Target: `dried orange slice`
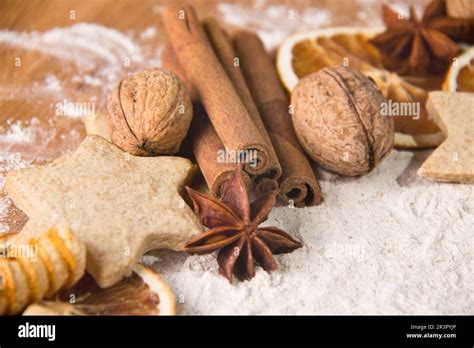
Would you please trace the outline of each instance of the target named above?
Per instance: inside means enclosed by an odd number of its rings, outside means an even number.
[[[474,47],[471,47],[455,59],[450,68],[446,76],[446,78],[443,84],[443,90],[447,91],[451,91],[474,92]]]
[[[175,297],[171,289],[164,279],[148,267],[138,263],[134,268],[131,276],[124,279],[112,287],[102,290],[88,273],[71,289],[60,293],[52,300],[44,301],[31,305],[24,311],[23,315],[176,315],[176,304]]]
[[[437,146],[444,140],[444,136],[436,125],[430,118],[425,107],[425,103],[430,90],[440,89],[444,76],[424,77],[410,77],[400,76],[383,68],[381,57],[376,47],[369,43],[370,38],[381,32],[384,28],[334,27],[295,34],[286,39],[280,46],[277,53],[277,69],[282,82],[291,94],[299,79],[324,67],[332,65],[341,65],[356,68],[370,77],[375,81],[387,99],[400,105],[414,105],[411,112],[402,116],[394,116],[396,134],[395,135],[395,146],[402,148],[420,148]],[[419,109],[415,110],[418,104]]]

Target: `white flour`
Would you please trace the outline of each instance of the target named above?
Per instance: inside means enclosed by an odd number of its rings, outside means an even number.
[[[3,191],[5,183],[5,174],[11,170],[16,169],[25,168],[31,166],[31,161],[22,157],[20,153],[11,153],[2,150],[0,153],[0,191]],[[0,233],[6,232],[10,232],[10,227],[6,221],[8,212],[12,204],[11,200],[5,196],[0,196]],[[25,136],[17,134],[18,139]]]
[[[9,199],[7,198],[0,198],[0,233],[9,232],[9,226],[1,222],[4,221],[6,219],[6,215],[11,203]]]
[[[156,36],[157,32],[156,27],[150,26],[151,27],[147,27],[141,34],[140,32],[140,39],[144,40],[148,40],[153,38]]]
[[[160,260],[153,265],[168,280],[181,302],[178,306],[180,313],[193,314],[431,314],[474,314],[474,281],[473,277],[474,255],[474,198],[472,185],[437,184],[416,178],[416,169],[428,153],[395,152],[372,173],[359,179],[339,178],[328,174],[321,183],[324,200],[321,206],[301,209],[275,208],[266,224],[277,226],[290,232],[304,243],[304,247],[289,254],[278,256],[279,270],[269,274],[259,267],[254,280],[231,284],[219,274],[215,255],[188,257],[179,253],[162,251],[152,253]],[[147,262],[153,262],[153,257],[146,257]]]
[[[141,47],[133,42],[132,38],[116,30],[92,23],[81,23],[68,27],[56,28],[43,32],[20,32],[4,30],[0,30],[0,43],[26,49],[38,50],[43,53],[52,55],[58,58],[74,62],[82,74],[73,76],[72,82],[81,82],[90,86],[102,86],[104,95],[125,74],[124,70],[130,67],[140,68],[145,63]],[[62,89],[61,82],[53,75],[48,75],[43,86],[47,91],[58,91]],[[152,37],[153,30],[149,28],[144,33],[148,38]]]
[[[29,143],[34,142],[35,138],[34,127],[24,126],[22,121],[17,121],[10,124],[9,128],[4,131],[0,133],[0,142],[11,143],[11,144],[20,143]]]
[[[264,43],[267,49],[273,49],[290,34],[299,31],[311,29],[331,24],[331,14],[326,10],[320,8],[308,7],[302,14],[293,8],[285,5],[266,5],[266,1],[256,1],[254,8],[247,7],[237,4],[220,3],[216,6],[222,16],[222,20],[229,25],[246,28],[250,27],[255,29]]]
[[[101,61],[118,69],[123,65],[126,58],[139,62],[143,60],[140,50],[132,41],[130,38],[120,32],[100,25],[88,23],[81,23],[69,27],[52,29],[44,32],[17,32],[4,30],[0,32],[0,42],[9,44],[28,49],[33,49],[56,56],[60,58],[74,61],[79,66],[85,68],[93,68]]]
[[[4,177],[7,172],[16,169],[25,168],[31,165],[31,160],[25,158],[18,152],[10,151],[10,147],[18,145],[24,145],[33,144],[37,140],[38,128],[38,120],[36,117],[32,117],[29,121],[20,121],[18,120],[14,122],[8,119],[6,123],[6,127],[0,127],[0,192],[3,191],[4,185]],[[8,210],[12,204],[11,200],[7,197],[0,196],[0,233],[10,231],[6,221]]]

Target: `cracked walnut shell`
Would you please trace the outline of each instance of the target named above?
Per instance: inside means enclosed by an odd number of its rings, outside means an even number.
[[[142,156],[153,156],[177,153],[187,133],[192,119],[192,105],[189,93],[183,82],[174,74],[164,69],[147,69],[126,77],[119,82],[114,90],[109,96],[108,100],[109,122],[112,142],[123,150],[133,155]]]
[[[387,101],[373,81],[358,71],[342,67],[327,67],[300,80],[292,95],[293,115],[293,123],[298,139],[310,157],[324,167],[340,175],[354,176],[366,174],[382,161],[390,152],[393,146],[394,132],[393,118],[382,116],[380,111],[381,105]]]

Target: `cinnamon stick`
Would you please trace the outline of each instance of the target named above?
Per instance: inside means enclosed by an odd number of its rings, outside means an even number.
[[[198,103],[194,103],[193,108],[194,112],[193,119],[190,129],[190,140],[194,155],[201,171],[212,195],[220,197],[223,184],[229,180],[235,169],[236,164],[219,160],[219,155],[225,149],[218,135],[210,122],[202,105]],[[243,171],[243,177],[244,183],[248,191],[252,188],[252,180],[248,174]]]
[[[218,155],[224,152],[225,148],[223,144],[209,120],[205,110],[201,104],[194,88],[178,61],[171,46],[168,43],[163,50],[162,57],[163,67],[177,75],[185,84],[190,92],[193,103],[193,120],[191,124],[188,137],[192,151],[211,194],[216,197],[220,197],[222,185],[230,178],[235,169],[235,164],[226,162],[219,161]],[[251,177],[245,172],[243,172],[243,177],[245,185],[249,191],[253,186]]]
[[[199,102],[199,97],[194,87],[189,80],[181,66],[175,54],[173,49],[169,43],[167,43],[164,48],[162,54],[162,64],[164,68],[172,72],[180,78],[184,83],[187,87],[191,97],[192,102]]]
[[[256,163],[246,163],[244,168],[246,172],[256,176],[267,172],[272,163],[268,149],[265,145],[265,140],[252,119],[221,64],[214,52],[192,6],[186,5],[172,5],[163,12],[162,17],[171,44],[181,66],[189,79],[207,112],[209,118],[226,150],[246,154],[256,154]]]
[[[237,31],[232,37],[235,50],[239,58],[242,71],[275,149],[282,168],[282,175],[279,180],[281,198],[286,201],[293,201],[296,206],[307,206],[316,205],[321,202],[321,192],[316,178],[309,162],[303,150],[296,137],[288,110],[289,105],[288,96],[281,85],[272,61],[257,35],[246,31]]]
[[[203,22],[204,29],[215,53],[231,81],[235,89],[263,138],[265,142],[265,146],[269,149],[270,163],[268,170],[260,175],[256,176],[254,182],[256,195],[259,196],[269,191],[274,191],[278,189],[277,179],[281,176],[282,170],[270,138],[253,99],[244,77],[235,60],[236,56],[231,39],[214,18],[206,18]]]

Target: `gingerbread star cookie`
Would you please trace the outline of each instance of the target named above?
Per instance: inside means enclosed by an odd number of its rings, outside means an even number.
[[[66,223],[85,246],[87,251],[87,270],[101,287],[109,287],[131,273],[133,267],[141,256],[149,250],[165,248],[178,250],[184,242],[202,231],[202,227],[197,217],[179,194],[181,188],[194,171],[194,167],[189,160],[177,157],[137,157],[124,152],[101,137],[91,134],[82,143],[75,152],[48,165],[10,172],[6,179],[6,190],[16,205],[28,215],[30,219],[20,235],[28,234],[34,236],[37,231],[44,231],[43,227]]]
[[[110,130],[107,115],[101,112],[97,112],[93,114],[95,115],[87,116],[83,117],[83,122],[86,129],[86,133],[89,135],[93,134],[98,135],[109,141],[111,140],[110,134]]]
[[[474,183],[474,93],[446,92],[436,91],[430,93],[427,103],[427,108],[430,114],[434,117],[435,121],[447,138],[431,155],[423,164],[418,173],[420,175],[427,178],[439,181],[466,183]]]

